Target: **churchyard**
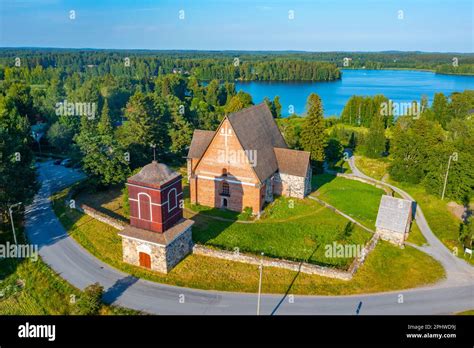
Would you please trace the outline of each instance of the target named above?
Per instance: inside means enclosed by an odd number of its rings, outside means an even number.
[[[265,257],[275,257],[308,262],[343,269],[347,268],[353,258],[326,258],[324,245],[330,245],[334,242],[345,244],[365,244],[371,237],[370,233],[355,225],[350,233],[344,233],[348,220],[308,198],[302,200],[279,197],[274,203],[267,206],[260,219],[253,221],[247,216],[232,212],[185,204],[185,216],[196,221],[193,227],[193,238],[196,243],[201,243],[212,248],[219,248],[251,254],[265,253]],[[65,207],[64,202],[68,189],[53,196],[53,207],[60,220],[74,239],[95,256],[113,266],[138,277],[169,284],[205,289],[254,292],[258,281],[258,266],[198,255],[189,255],[167,275],[124,263],[122,259],[121,239],[114,228],[79,212]],[[444,276],[443,268],[432,258],[409,246],[402,250],[381,240],[376,248],[371,252],[363,266],[349,282],[315,275],[309,275],[272,267],[265,267],[263,292],[271,293],[286,292],[291,285],[291,292],[302,294],[351,294],[402,289],[435,282]],[[354,201],[381,196],[382,191],[372,186],[338,177],[338,185],[331,187],[331,181],[326,177],[316,177],[312,183],[320,184],[313,194],[322,196],[350,216],[359,217],[356,204],[339,205],[345,190],[335,190],[346,185],[352,189],[345,199]],[[114,216],[121,216],[125,221],[127,216],[121,191],[117,189],[112,191],[90,193],[77,196],[79,200],[84,200],[90,205]],[[377,206],[366,216],[364,223],[370,226],[374,222]],[[182,181],[186,198],[186,182]]]

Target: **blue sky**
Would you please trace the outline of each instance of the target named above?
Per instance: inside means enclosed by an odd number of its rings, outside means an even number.
[[[473,26],[474,16],[472,0],[277,0],[270,1],[254,0],[147,0],[0,0],[0,46],[66,47],[72,48],[164,49],[239,50],[371,51],[392,50],[458,52],[473,52]],[[69,19],[71,9],[75,11],[76,19]],[[184,11],[184,19],[179,18],[180,10]],[[290,11],[294,11],[294,19],[289,19]]]

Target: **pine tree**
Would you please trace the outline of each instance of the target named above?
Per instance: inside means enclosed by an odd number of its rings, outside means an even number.
[[[386,148],[386,142],[384,124],[382,117],[383,116],[375,115],[372,120],[366,140],[365,149],[365,153],[368,157],[373,158],[380,158],[385,150]]]
[[[324,160],[325,135],[324,130],[324,123],[322,102],[319,96],[313,93],[307,98],[307,115],[303,123],[301,133],[301,143],[305,151],[309,151],[311,154],[311,160],[317,165],[321,165]]]

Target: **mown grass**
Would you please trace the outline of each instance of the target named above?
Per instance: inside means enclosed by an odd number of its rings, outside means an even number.
[[[54,208],[62,223],[79,243],[95,256],[116,268],[138,277],[166,284],[211,290],[234,291],[255,293],[258,288],[259,271],[257,266],[197,255],[190,255],[181,262],[167,275],[151,271],[122,262],[122,246],[116,230],[105,224],[65,207],[63,201],[66,190],[55,196]],[[349,281],[338,280],[314,275],[300,274],[296,272],[270,267],[264,268],[262,292],[267,293],[280,293],[326,295],[342,295],[405,289],[436,282],[444,276],[444,270],[434,259],[411,247],[407,247],[403,250],[381,241],[376,248],[368,257],[365,263],[358,271],[353,280]],[[277,220],[277,212],[274,219]]]
[[[312,183],[314,190],[313,195],[332,205],[361,223],[368,228],[375,229],[375,225],[379,204],[384,191],[368,184],[357,181],[334,176],[329,174],[313,175]]]
[[[438,197],[426,192],[426,190],[420,185],[416,185],[399,182],[389,178],[388,183],[398,187],[410,194],[421,207],[431,229],[444,245],[459,257],[464,259],[474,265],[474,259],[469,259],[469,256],[464,256],[462,244],[458,241],[459,231],[461,221],[450,212],[447,205],[449,200],[442,200]],[[361,171],[369,176],[370,170],[364,166],[366,162],[361,161],[362,157],[357,155],[356,164]],[[387,168],[384,164],[380,164],[378,168]],[[376,159],[371,161],[375,164]]]
[[[407,242],[409,242],[419,246],[422,246],[427,243],[426,239],[421,232],[415,221],[413,221],[411,227],[407,240]]]
[[[265,208],[261,218],[253,223],[231,223],[217,220],[197,214],[191,218],[196,222],[193,228],[193,238],[195,242],[222,249],[233,250],[256,254],[264,253],[268,256],[298,261],[303,261],[328,266],[334,266],[340,268],[348,268],[353,258],[329,258],[325,256],[325,245],[330,244],[335,241],[341,244],[348,244],[365,245],[372,235],[356,225],[350,237],[343,237],[343,231],[348,222],[345,218],[309,199],[291,199],[283,197],[279,197]]]

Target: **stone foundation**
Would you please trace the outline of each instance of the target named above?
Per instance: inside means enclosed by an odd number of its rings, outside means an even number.
[[[376,229],[376,234],[378,235],[380,239],[387,241],[398,246],[400,246],[404,244],[404,242],[408,236],[408,233],[400,233],[385,229],[379,228]]]
[[[173,269],[184,257],[192,252],[193,247],[191,227],[193,223],[192,221],[183,219],[184,223],[182,222],[176,225],[183,230],[168,235],[164,235],[169,232],[161,233],[140,230],[140,232],[144,231],[143,235],[134,235],[134,230],[131,232],[120,233],[122,238],[123,256],[123,261],[136,266],[140,266],[140,253],[148,254],[151,260],[150,265],[151,270],[163,273],[167,273]],[[148,238],[150,235],[158,238]]]

